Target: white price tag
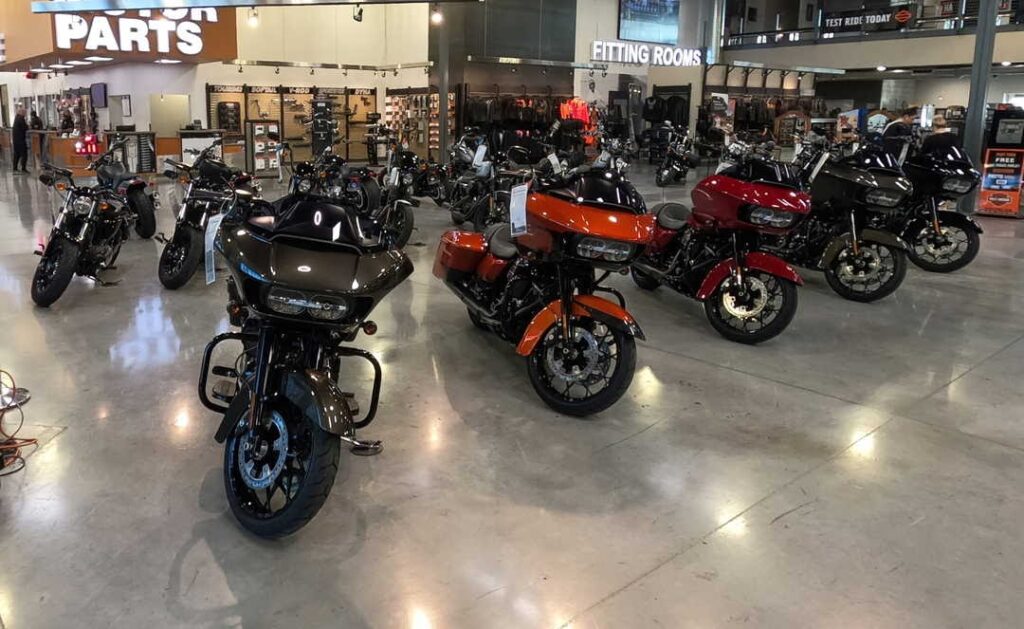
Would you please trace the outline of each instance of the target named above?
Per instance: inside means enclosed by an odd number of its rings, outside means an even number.
[[[511,232],[512,236],[519,236],[527,233],[527,213],[526,208],[529,189],[529,184],[522,184],[512,188],[510,199],[510,214]]]
[[[554,174],[558,175],[562,173],[562,165],[556,153],[549,154],[547,159],[551,163],[553,170]]]
[[[487,146],[484,144],[480,144],[482,145],[478,146],[474,157],[473,164],[474,167],[478,167],[482,166],[486,157],[487,151]]]
[[[217,214],[209,219],[206,226],[204,251],[205,255],[205,263],[206,285],[215,283],[216,277],[214,243],[219,227],[225,214]]]
[[[399,176],[399,168],[392,168],[389,174],[387,186],[394,187],[398,186]]]

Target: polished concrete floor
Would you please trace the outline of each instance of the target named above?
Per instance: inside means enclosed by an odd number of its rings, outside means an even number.
[[[49,231],[49,195],[32,179],[0,173],[0,364],[33,392],[23,433],[45,441],[22,472],[0,485],[0,616],[7,627],[587,627],[1012,627],[1024,618],[1024,392],[1024,224],[987,219],[981,258],[960,274],[942,277],[912,270],[899,294],[873,306],[849,303],[832,294],[821,276],[808,274],[796,319],[784,336],[757,348],[727,343],[711,330],[698,305],[663,289],[650,295],[616,279],[650,340],[640,345],[636,378],[624,400],[586,421],[553,414],[537,399],[512,348],[473,329],[461,304],[429,273],[434,244],[447,224],[446,212],[420,207],[412,254],[418,269],[374,314],[381,332],[364,343],[387,365],[380,418],[362,436],[385,440],[385,452],[374,459],[343,456],[341,474],[328,503],[309,527],[287,540],[267,544],[240,531],[227,510],[221,478],[221,449],[211,440],[218,418],[198,404],[195,388],[201,350],[213,333],[226,328],[224,288],[197,279],[180,292],[163,291],[155,276],[159,244],[134,239],[125,246],[112,288],[77,279],[53,309],[34,309],[29,296],[34,243]],[[645,173],[636,174],[651,202],[662,198]],[[163,209],[160,228],[171,229],[171,211]]]

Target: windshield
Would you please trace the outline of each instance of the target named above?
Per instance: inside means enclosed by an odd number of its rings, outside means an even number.
[[[841,164],[870,171],[877,170],[887,171],[896,174],[902,174],[902,169],[896,157],[878,145],[868,143],[861,146],[859,150],[852,155],[841,160]]]
[[[625,210],[635,213],[645,213],[646,207],[642,197],[630,183],[622,177],[614,172],[597,170],[577,175],[566,182],[566,187],[551,191],[557,195],[576,202],[598,207],[605,206],[609,209],[620,210]]]
[[[727,176],[754,183],[763,183],[777,185],[797,189],[801,188],[801,180],[799,176],[799,169],[791,164],[763,159],[749,159],[730,167],[721,173]]]

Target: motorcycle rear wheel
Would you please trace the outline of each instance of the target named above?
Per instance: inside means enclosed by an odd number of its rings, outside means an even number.
[[[917,233],[908,235],[908,241],[910,248],[908,254],[910,261],[923,270],[938,273],[950,273],[964,268],[974,260],[980,251],[980,234],[974,229],[945,225],[941,226],[945,232],[944,236],[952,240],[951,246],[952,250],[945,249],[936,251],[930,244],[928,240],[934,232],[932,225],[924,225]]]
[[[289,404],[281,403],[266,410],[270,415],[266,426],[257,429],[256,448],[247,448],[250,433],[247,426],[231,433],[225,442],[223,473],[226,493],[231,511],[242,527],[259,537],[271,539],[290,535],[307,525],[325,503],[335,482],[340,458],[340,439],[322,430],[317,423]],[[239,424],[249,422],[246,415]],[[252,488],[265,483],[269,486]]]
[[[556,324],[545,334],[527,360],[529,378],[537,394],[550,407],[561,414],[583,417],[603,411],[620,399],[630,385],[635,371],[636,355],[635,339],[625,331],[611,328],[591,318],[575,318],[572,325],[575,338],[571,344],[563,344],[561,326]],[[575,365],[569,364],[588,361],[587,370],[574,370]],[[574,356],[562,354],[563,350],[577,350],[584,349]],[[604,383],[602,388],[594,392],[590,388]]]
[[[199,229],[186,225],[181,225],[164,248],[159,261],[158,272],[159,280],[164,287],[170,290],[176,290],[186,285],[195,273],[202,261],[204,252],[203,234]]]
[[[34,274],[31,289],[31,296],[36,305],[43,307],[48,307],[58,300],[66,290],[74,276],[78,265],[80,250],[79,245],[60,235],[54,235],[47,245]]]
[[[825,270],[825,277],[830,287],[843,298],[853,301],[864,303],[874,302],[890,295],[897,290],[905,278],[908,266],[906,253],[889,245],[872,242],[864,242],[860,244],[861,255],[877,255],[880,263],[887,267],[880,280],[871,275],[861,275],[854,269],[849,268],[853,253],[849,246],[839,253]]]
[[[734,298],[730,301],[727,280],[718,286],[713,294],[704,301],[704,309],[709,322],[718,333],[728,340],[749,345],[758,344],[778,336],[788,327],[795,315],[798,303],[798,290],[794,283],[761,271],[747,270],[744,277],[749,289],[755,292],[751,306],[746,308],[745,314],[743,305],[738,305]]]
[[[135,227],[135,231],[141,238],[148,239],[152,237],[156,231],[156,227],[155,208],[151,197],[145,194],[145,192],[139,189],[128,192],[127,196],[128,204],[137,216]]]

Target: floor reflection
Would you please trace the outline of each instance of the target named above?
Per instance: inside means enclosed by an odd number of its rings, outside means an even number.
[[[136,307],[131,325],[109,351],[112,364],[124,370],[162,365],[174,362],[177,358],[181,349],[181,340],[170,317],[165,313],[163,299],[159,296],[141,298]]]

